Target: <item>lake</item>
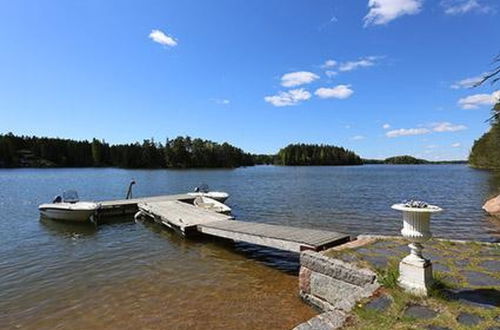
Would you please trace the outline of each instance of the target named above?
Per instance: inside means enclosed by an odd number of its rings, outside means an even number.
[[[135,178],[134,197],[186,192],[203,182],[211,187],[232,194],[228,202],[236,219],[344,232],[351,234],[375,234],[398,235],[402,224],[401,214],[390,209],[391,205],[404,199],[421,199],[444,208],[444,212],[432,218],[432,231],[435,236],[457,239],[499,241],[500,223],[480,210],[484,200],[500,190],[500,175],[468,168],[464,165],[366,165],[337,167],[291,167],[261,166],[223,170],[131,170],[103,168],[67,169],[0,169],[0,328],[121,328],[126,329],[149,328],[189,328],[288,329],[316,314],[298,298],[298,255],[240,243],[231,243],[209,239],[187,240],[156,224],[135,222],[125,219],[97,227],[65,224],[39,219],[37,205],[49,201],[64,189],[77,189],[82,200],[124,199],[130,178]]]

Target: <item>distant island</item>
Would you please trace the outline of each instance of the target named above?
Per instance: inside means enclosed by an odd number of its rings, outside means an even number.
[[[381,164],[422,164],[465,163],[465,161],[432,162],[406,155],[402,156],[391,157],[384,160],[363,159],[354,152],[345,148],[329,145],[307,144],[291,144],[281,149],[276,155],[252,154],[227,143],[219,143],[198,138],[184,137],[179,136],[174,139],[168,139],[163,143],[159,143],[150,138],[141,143],[121,144],[113,145],[97,139],[80,141],[68,139],[41,137],[17,136],[9,132],[0,136],[0,168],[35,167],[109,167],[132,168],[232,168],[265,164],[289,166],[321,166],[344,165]]]
[[[405,164],[409,165],[414,164],[412,165],[429,164],[465,164],[468,162],[465,160],[441,161],[431,161],[423,159],[416,158],[412,156],[406,155],[396,156],[387,158],[383,160],[373,159],[363,159],[363,164],[380,164],[401,165],[405,165]]]

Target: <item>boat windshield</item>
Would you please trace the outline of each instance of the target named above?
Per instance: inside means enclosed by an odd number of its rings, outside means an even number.
[[[68,190],[68,191],[63,192],[63,202],[70,203],[75,203],[79,201],[78,193],[76,191],[72,190]]]
[[[207,193],[209,192],[209,188],[207,184],[204,183],[195,188],[195,192]]]

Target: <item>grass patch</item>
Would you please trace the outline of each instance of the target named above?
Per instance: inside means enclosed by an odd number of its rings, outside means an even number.
[[[377,270],[379,284],[380,283],[383,287],[388,288],[396,288],[398,284],[399,273],[399,269],[397,265],[391,262],[390,262],[388,266],[386,268]]]

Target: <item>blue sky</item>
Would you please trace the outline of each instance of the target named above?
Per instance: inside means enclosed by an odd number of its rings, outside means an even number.
[[[254,153],[273,153],[286,144],[298,142],[335,144],[350,148],[364,157],[381,158],[398,154],[409,154],[430,159],[465,159],[474,140],[487,130],[486,118],[500,88],[488,84],[478,88],[468,88],[473,80],[490,69],[492,60],[500,51],[500,5],[494,0],[368,0],[346,1],[337,0],[299,1],[268,0],[172,1],[31,1],[0,1],[0,132],[81,139],[100,138],[112,143],[132,142],[152,137],[160,141],[180,134],[228,142]]]

